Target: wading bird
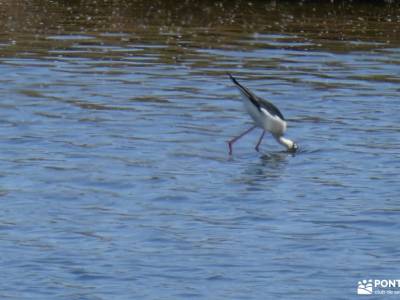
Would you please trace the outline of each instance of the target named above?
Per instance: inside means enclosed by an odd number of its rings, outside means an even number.
[[[298,149],[298,145],[293,141],[283,136],[287,128],[287,124],[282,114],[277,107],[268,101],[258,97],[245,87],[240,84],[232,75],[228,73],[230,78],[239,90],[242,96],[244,105],[247,111],[255,122],[253,126],[238,136],[229,141],[228,140],[229,154],[232,155],[232,146],[235,142],[255,128],[260,127],[263,131],[255,147],[256,151],[259,151],[259,147],[261,143],[266,131],[270,132],[277,141],[277,142],[286,147],[289,152],[296,152]]]

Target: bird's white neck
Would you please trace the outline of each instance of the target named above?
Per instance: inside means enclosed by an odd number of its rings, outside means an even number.
[[[280,137],[276,137],[276,139],[281,145],[285,146],[288,150],[292,150],[294,146],[294,142],[293,141],[282,136],[278,136]]]

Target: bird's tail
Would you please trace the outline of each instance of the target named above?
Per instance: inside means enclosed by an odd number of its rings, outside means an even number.
[[[227,73],[227,74],[230,78],[235,84],[240,86],[240,85],[236,79],[229,73]]]
[[[249,90],[245,87],[240,84],[230,73],[227,73],[227,74],[236,86],[237,86],[244,97],[246,99],[249,101],[251,101],[254,106],[260,111],[261,111],[261,107],[259,101],[255,95]]]

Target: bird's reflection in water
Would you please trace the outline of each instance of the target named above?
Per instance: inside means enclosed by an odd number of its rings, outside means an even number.
[[[270,184],[266,185],[266,182],[276,181],[280,181],[285,172],[285,168],[289,160],[294,154],[282,151],[283,152],[277,152],[265,154],[259,157],[259,160],[248,165],[244,170],[239,179],[242,182],[248,185],[248,187],[252,189],[258,189],[260,188],[264,190],[267,189]]]

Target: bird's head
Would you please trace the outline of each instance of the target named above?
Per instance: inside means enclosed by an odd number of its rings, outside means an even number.
[[[293,153],[297,151],[299,147],[298,146],[295,142],[283,136],[274,135],[274,136],[279,143],[286,147],[287,151]]]
[[[293,142],[290,148],[288,148],[288,152],[289,151],[294,153],[295,151],[296,153],[299,148],[298,144],[294,142]]]

